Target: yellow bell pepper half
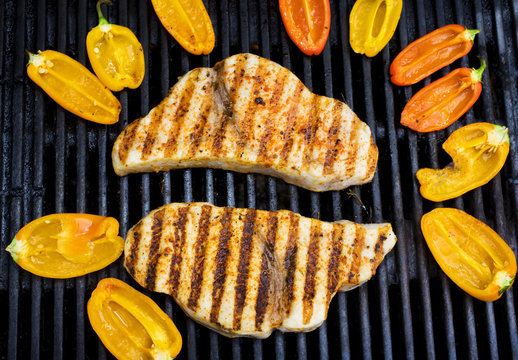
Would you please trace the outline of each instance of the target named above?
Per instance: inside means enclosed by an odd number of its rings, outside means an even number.
[[[455,198],[471,190],[488,183],[501,169],[504,165],[509,152],[509,143],[508,128],[501,126],[483,122],[468,125],[461,128],[452,133],[444,143],[443,148],[453,159],[453,165],[442,169],[433,169],[425,168],[417,171],[416,176],[421,185],[420,190],[422,196],[429,200],[437,202]]]
[[[160,308],[154,301],[125,283],[115,278],[107,278],[100,281],[97,287],[93,292],[87,306],[88,316],[92,327],[108,350],[119,360],[148,359],[172,359],[176,357],[182,348],[182,338],[172,320]]]
[[[402,9],[402,0],[357,0],[352,8],[349,19],[350,29],[350,44],[354,52],[372,57],[378,54],[386,45],[392,37],[398,24]]]
[[[102,269],[112,263],[121,255],[124,245],[124,240],[118,235],[119,229],[119,223],[115,218],[86,214],[76,214],[64,213],[48,215],[37,219],[24,226],[17,234],[6,250],[11,253],[13,260],[22,268],[36,275],[52,278],[70,278],[79,276]]]
[[[478,299],[484,301],[495,301],[511,286],[514,281],[517,269],[516,259],[512,250],[499,235],[483,222],[460,210],[451,208],[436,208],[422,217],[421,224],[423,235],[435,259],[447,276],[466,292]]]
[[[126,87],[133,89],[139,87],[143,80],[145,73],[145,60],[142,45],[130,29],[126,27],[109,23],[104,17],[101,11],[101,4],[106,3],[112,3],[108,0],[100,0],[97,4],[97,9],[99,20],[99,24],[88,33],[86,40],[86,46],[89,59],[94,71],[103,84],[113,91],[120,91]]]
[[[211,20],[206,10],[202,0],[152,0],[152,4],[157,15],[165,29],[173,36],[184,49],[193,54],[198,55],[202,54],[206,55],[213,51],[215,43],[215,36]]]
[[[47,50],[36,54],[29,53],[29,61],[27,67],[27,75],[55,101],[65,109],[84,119],[103,124],[113,124],[118,121],[121,108],[120,102],[99,79],[80,63],[65,54],[51,50]]]

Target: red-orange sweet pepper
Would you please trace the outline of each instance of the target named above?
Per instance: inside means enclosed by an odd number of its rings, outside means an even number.
[[[325,46],[329,34],[331,17],[329,0],[279,0],[279,6],[283,23],[290,38],[305,55],[319,55]]]
[[[479,69],[459,68],[430,84],[422,89],[412,97],[405,107],[401,115],[401,124],[420,132],[430,132],[446,128],[458,119],[472,107],[479,97],[482,89],[481,78],[486,65],[485,61],[481,59],[481,66]]]
[[[481,31],[477,30],[470,30],[460,25],[455,24],[451,24],[435,30],[409,44],[406,48],[401,51],[392,63],[390,68],[391,80],[394,84],[402,86],[414,84],[465,55],[471,50],[475,36]]]

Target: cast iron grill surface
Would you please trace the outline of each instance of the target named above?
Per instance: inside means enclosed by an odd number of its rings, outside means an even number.
[[[438,358],[500,359],[518,358],[518,337],[515,308],[516,285],[495,303],[483,303],[465,294],[442,273],[426,246],[419,225],[422,214],[438,206],[458,207],[491,225],[517,251],[518,164],[517,139],[518,98],[517,75],[518,3],[511,0],[455,0],[415,1],[405,0],[400,23],[389,45],[372,60],[350,51],[348,19],[353,0],[331,0],[331,33],[322,55],[306,58],[288,38],[280,17],[277,1],[249,1],[215,0],[205,1],[216,35],[216,47],[209,56],[191,56],[164,30],[148,1],[117,0],[103,11],[110,22],[129,26],[141,41],[146,57],[146,76],[140,88],[118,92],[122,108],[119,124],[104,126],[84,121],[61,109],[27,77],[25,69],[27,58],[23,50],[54,49],[68,54],[90,68],[84,43],[88,30],[98,24],[94,1],[52,0],[4,0],[0,5],[0,35],[1,183],[1,249],[5,248],[21,226],[42,215],[60,212],[85,212],[116,217],[120,222],[122,235],[152,209],[173,201],[207,201],[214,204],[272,210],[289,209],[311,217],[329,221],[347,219],[359,222],[391,222],[400,241],[380,266],[375,277],[358,289],[337,295],[331,303],[327,321],[316,331],[304,334],[274,332],[268,340],[227,339],[188,319],[170,297],[142,290],[126,273],[121,259],[101,271],[71,280],[53,280],[36,277],[19,268],[5,251],[0,251],[0,358],[17,359],[102,359],[111,357],[93,331],[86,316],[86,303],[98,280],[109,276],[120,278],[153,298],[174,320],[184,338],[181,359],[305,359]],[[239,52],[251,52],[276,61],[294,72],[312,92],[345,100],[372,129],[381,154],[373,183],[338,192],[314,193],[265,176],[206,169],[192,169],[117,177],[111,166],[111,148],[117,135],[129,122],[144,115],[164,98],[179,76],[198,66],[212,66],[218,61]],[[436,204],[421,199],[414,175],[418,168],[444,166],[450,161],[440,146],[455,129],[478,120],[509,126],[511,151],[503,170],[487,185],[454,200]],[[446,130],[421,135],[400,126],[398,118],[406,102],[418,89],[459,66],[479,67],[478,55],[488,61],[482,95],[471,111]],[[388,69],[393,58],[409,42],[449,22],[480,29],[471,53],[413,87],[396,87],[390,83]]]

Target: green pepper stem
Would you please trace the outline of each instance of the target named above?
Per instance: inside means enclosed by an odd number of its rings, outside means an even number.
[[[504,126],[494,125],[495,138],[499,140],[496,141],[496,146],[498,146],[505,142],[509,142],[510,141],[509,139],[508,128]]]
[[[35,57],[38,55],[34,54],[27,50],[25,50],[26,54],[29,56],[29,60],[27,64],[27,66],[33,62]]]
[[[465,30],[466,34],[466,38],[472,41],[473,41],[475,37],[481,31],[478,29],[467,29]]]
[[[18,262],[18,260],[19,254],[21,250],[21,246],[22,244],[15,237],[9,245],[7,246],[6,251],[10,252],[11,255],[13,259],[17,264]]]
[[[36,60],[40,55],[41,51],[39,50],[37,53],[37,54],[32,53],[26,49],[25,48],[25,53],[29,56],[29,60],[26,65],[28,66]]]
[[[112,5],[112,4],[111,0],[99,0],[96,5],[99,21],[99,26],[104,25],[108,25],[110,24],[103,15],[102,11],[101,10],[101,5],[103,4]]]
[[[472,72],[471,76],[473,83],[480,82],[481,82],[482,76],[483,73],[486,67],[486,63],[484,59],[481,58],[481,65],[478,69],[472,68]]]
[[[515,277],[512,277],[512,279],[509,275],[505,274],[507,275],[503,277],[501,282],[497,285],[500,285],[500,290],[499,288],[498,294],[501,295],[512,285],[515,279]]]

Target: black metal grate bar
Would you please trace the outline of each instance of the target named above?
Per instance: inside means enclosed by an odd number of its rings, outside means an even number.
[[[395,119],[387,116],[387,134],[389,141],[389,147],[391,162],[393,195],[393,202],[396,212],[394,216],[395,222],[395,230],[399,238],[410,239],[403,215],[404,210],[402,201],[403,195],[401,187],[399,156],[399,152],[397,144],[397,133],[394,125]],[[407,358],[414,358],[414,343],[412,325],[412,316],[410,302],[410,292],[408,275],[409,271],[408,266],[408,246],[405,242],[399,241],[396,251],[398,261],[401,286],[401,305],[402,309],[401,314],[403,318],[403,328],[405,340]],[[388,114],[393,113],[392,90],[391,86],[385,85],[385,89],[386,105]],[[364,65],[366,63],[364,58]]]
[[[34,91],[34,119],[33,128],[34,140],[33,157],[34,165],[33,184],[35,188],[43,188],[43,158],[44,130],[43,126],[44,112],[43,97],[40,92]],[[32,296],[31,305],[31,359],[36,360],[40,358],[41,336],[41,309],[42,286],[41,278],[37,276],[32,276],[31,289]],[[46,17],[36,17],[37,11],[33,10],[34,14],[34,21],[37,25],[35,34],[36,38],[36,48],[44,48],[45,44],[45,39]],[[37,218],[43,216],[43,193],[34,199],[32,218]],[[38,0],[37,9],[45,8],[46,4],[45,0]]]
[[[518,117],[518,112],[516,108],[516,97],[511,97],[518,95],[512,79],[516,79],[517,70],[516,57],[516,47],[518,44],[518,7],[516,3],[512,1],[510,2],[514,11],[514,46],[506,40],[503,19],[502,0],[497,0],[495,3],[495,17],[497,46],[500,64],[504,72],[510,75],[501,77],[503,84],[504,99],[510,99],[510,101],[504,101],[504,108],[503,112],[509,131],[511,139],[510,146],[510,154],[512,181],[509,185],[513,190],[508,192],[514,192],[514,196],[512,196],[515,215],[518,211],[518,164],[517,129],[515,121]],[[499,181],[492,181],[496,189],[491,190],[495,192],[498,202],[497,213],[495,217],[496,223],[496,231],[509,241],[509,244],[516,254],[517,250],[517,245],[516,236],[510,236],[508,227],[504,222],[505,217],[503,197],[500,178]],[[514,292],[506,292],[507,320],[512,351],[515,357],[518,357],[518,331],[517,327],[514,296]],[[496,333],[496,325],[490,331]],[[508,55],[511,48],[510,56]]]
[[[76,185],[76,211],[80,213],[84,213],[88,212],[86,204],[86,193],[87,189],[86,182],[86,161],[87,159],[86,146],[87,135],[86,134],[85,122],[80,121],[76,125],[76,172],[77,176]],[[76,325],[77,329],[76,334],[76,359],[85,359],[85,315],[84,311],[86,303],[85,300],[85,277],[80,277],[76,279]],[[79,8],[77,12],[77,43],[79,44],[86,38],[87,16],[86,2],[78,4]],[[77,51],[78,61],[84,64],[86,63],[86,52],[84,46],[78,46]],[[101,174],[101,170],[99,173],[99,189],[107,188],[104,180],[105,174]],[[99,208],[99,214],[104,215],[101,208]],[[100,161],[99,168],[103,165]]]
[[[13,111],[11,114],[13,121],[11,131],[12,138],[10,146],[11,152],[11,188],[15,187],[19,187],[23,180],[22,157],[22,143],[19,139],[23,139],[23,118],[24,114],[23,89],[23,83],[21,80],[23,76],[23,67],[19,62],[24,58],[23,49],[25,41],[23,26],[25,22],[25,9],[23,5],[16,8],[16,29],[15,42],[14,65],[11,69],[14,69],[14,81],[12,85],[12,105],[14,109],[20,109],[20,111]],[[19,331],[18,323],[19,317],[19,294],[20,290],[19,271],[15,264],[10,263],[9,270],[9,287],[12,291],[10,296],[9,309],[9,320],[8,355],[14,358],[18,357],[17,338]],[[10,222],[13,229],[20,226],[23,206],[21,197],[10,198],[10,213],[11,217]],[[10,238],[14,237],[13,233]]]
[[[497,343],[493,309],[491,303],[486,303],[486,314],[488,330],[488,340],[490,348],[490,355],[492,359],[498,359],[498,350],[496,344]],[[483,202],[481,188],[474,190],[474,202],[481,205]],[[474,215],[480,220],[485,222],[486,220],[482,207],[475,207],[475,211]],[[460,209],[464,209],[463,198],[458,198],[455,202],[456,207]],[[459,22],[464,23],[462,13],[458,11],[460,5],[457,0],[456,5]],[[473,113],[469,112],[466,116],[468,122],[474,122]],[[461,66],[468,67],[468,61],[464,57],[461,61]],[[449,135],[452,131],[448,128]],[[471,326],[473,324],[467,324],[467,326]],[[470,350],[477,350],[475,349],[471,349],[470,345]],[[457,123],[455,129],[458,127]]]

